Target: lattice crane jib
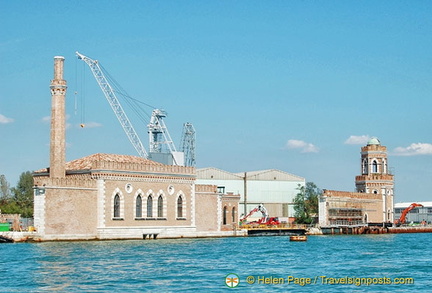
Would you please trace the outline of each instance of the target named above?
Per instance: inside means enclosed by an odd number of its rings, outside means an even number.
[[[176,148],[170,135],[168,129],[165,124],[163,118],[167,117],[166,116],[166,112],[162,110],[158,109],[153,109],[152,113],[148,127],[149,138],[150,152],[159,153],[163,152],[163,146],[166,146],[167,150],[171,153],[177,152]]]
[[[184,154],[184,157],[185,165],[195,167],[196,162],[195,155],[195,151],[196,133],[194,127],[191,123],[184,123],[183,127],[183,131],[181,139],[181,150]]]
[[[90,68],[95,78],[116,116],[130,141],[140,156],[144,158],[149,157],[140,139],[123,109],[115,93],[115,91],[111,85],[108,81],[104,73],[97,60],[94,60],[76,51],[78,58],[84,61]]]

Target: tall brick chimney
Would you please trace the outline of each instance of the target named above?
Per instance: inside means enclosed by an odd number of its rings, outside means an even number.
[[[50,178],[60,178],[65,177],[65,148],[66,144],[65,129],[66,120],[65,115],[65,99],[67,84],[63,77],[63,71],[64,57],[60,56],[54,56],[54,78],[51,82],[50,86],[52,98],[51,119],[50,155]]]

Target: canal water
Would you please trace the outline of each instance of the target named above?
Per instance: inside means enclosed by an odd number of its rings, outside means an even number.
[[[309,236],[308,242],[290,242],[286,236],[264,237],[154,240],[27,243],[0,244],[0,292],[185,292],[372,292],[432,292],[432,255],[431,251],[432,233],[417,234],[346,235],[334,236]]]

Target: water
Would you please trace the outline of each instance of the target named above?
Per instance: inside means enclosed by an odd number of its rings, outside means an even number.
[[[430,292],[432,273],[431,234],[415,234],[356,235],[328,236],[310,236],[307,242],[290,242],[286,236],[266,237],[156,240],[28,243],[0,244],[0,292],[196,292],[217,292],[234,290],[245,292],[417,292]],[[376,284],[355,286],[355,284],[328,284],[332,279],[325,279],[320,276],[335,278],[334,282],[341,278],[368,278],[375,282],[397,278],[412,278],[415,284]],[[241,280],[237,288],[229,288],[225,283],[225,277],[230,274],[237,274]],[[304,278],[310,278],[312,283],[304,285],[288,283],[288,276],[297,278],[298,284]],[[282,284],[257,284],[264,278],[281,278]],[[249,275],[256,279],[254,284],[247,284],[246,279]]]

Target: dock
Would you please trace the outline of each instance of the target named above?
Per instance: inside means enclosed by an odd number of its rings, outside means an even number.
[[[342,235],[371,234],[389,234],[412,233],[432,233],[432,226],[410,226],[396,227],[388,225],[380,226],[339,226],[325,227],[321,227],[321,230],[324,235]]]
[[[262,226],[254,227],[243,227],[241,228],[247,230],[247,236],[282,236],[301,235],[305,235],[306,233],[306,227],[302,227],[302,226],[297,227],[273,226],[268,226],[260,225]]]

